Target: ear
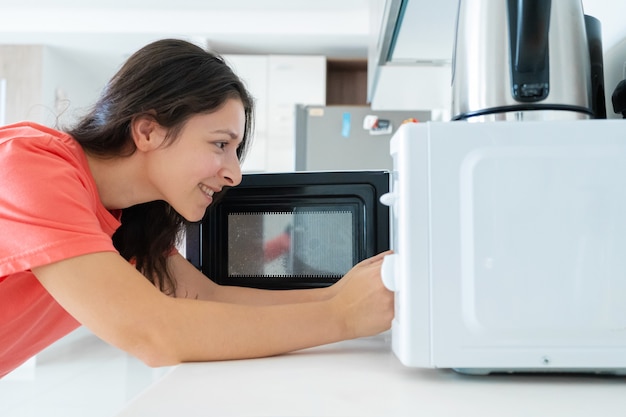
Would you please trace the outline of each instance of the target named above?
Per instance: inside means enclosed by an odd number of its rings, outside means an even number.
[[[131,123],[131,134],[137,150],[145,152],[158,148],[163,142],[167,133],[166,129],[159,125],[155,119],[149,114],[145,114],[134,117]]]

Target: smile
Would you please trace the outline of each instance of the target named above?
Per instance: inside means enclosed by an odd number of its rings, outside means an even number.
[[[215,191],[211,189],[207,186],[203,184],[199,184],[198,186],[201,190],[203,192],[209,197],[211,197],[214,195]]]

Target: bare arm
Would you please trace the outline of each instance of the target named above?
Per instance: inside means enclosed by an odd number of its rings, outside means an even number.
[[[266,305],[328,300],[335,293],[335,289],[327,288],[321,288],[301,290],[267,290],[230,286],[221,286],[212,281],[198,270],[183,257],[179,253],[168,257],[168,267],[177,282],[176,297],[227,302],[233,303],[255,305]]]
[[[330,287],[310,289],[286,290],[264,290],[249,288],[229,286],[221,286],[212,281],[198,270],[178,253],[168,258],[168,267],[178,283],[176,296],[182,298],[189,298],[255,305],[263,305],[295,303],[326,300],[335,295],[346,282],[346,278],[341,279],[338,283]],[[385,255],[392,252],[388,251],[379,254],[366,260],[361,264],[373,263],[381,261]]]
[[[269,356],[346,339],[376,334],[389,328],[393,312],[393,297],[382,285],[379,274],[381,261],[365,263],[352,269],[337,294],[327,300],[273,305],[249,305],[168,297],[161,293],[120,256],[111,251],[81,256],[33,269],[42,284],[63,307],[79,321],[104,340],[138,357],[148,364],[154,366],[168,365],[188,361],[205,361]]]

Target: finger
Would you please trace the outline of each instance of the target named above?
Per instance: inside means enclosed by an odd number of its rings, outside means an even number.
[[[364,260],[359,263],[362,265],[366,265],[374,263],[381,261],[387,255],[391,254],[392,252],[391,250],[387,250]]]

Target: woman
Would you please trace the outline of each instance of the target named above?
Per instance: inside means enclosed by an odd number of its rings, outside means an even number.
[[[389,328],[393,312],[393,295],[383,287],[380,278],[381,254],[357,265],[336,284],[326,288],[278,292],[216,285],[173,250],[182,221],[199,221],[212,201],[225,189],[241,182],[240,160],[245,151],[252,125],[253,103],[242,83],[220,58],[180,39],[154,42],[132,55],[108,85],[91,112],[68,134],[27,122],[0,128],[0,230],[4,231],[0,246],[0,377],[82,323],[101,338],[154,366],[171,365],[186,361],[205,361],[268,356],[350,338],[376,334]]]

